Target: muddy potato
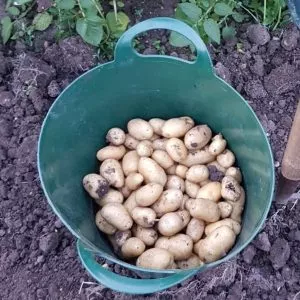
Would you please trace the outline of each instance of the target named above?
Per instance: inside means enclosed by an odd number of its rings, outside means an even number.
[[[233,201],[233,202],[238,200],[241,194],[241,188],[239,184],[233,177],[229,176],[225,176],[222,181],[221,188],[221,194],[224,199],[231,201]]]
[[[166,189],[177,189],[182,191],[183,193],[185,190],[185,183],[183,179],[178,176],[174,175],[168,175],[167,178]]]
[[[134,151],[130,151],[125,154],[122,160],[122,168],[125,175],[127,176],[131,173],[136,173],[138,169],[138,165],[140,158],[138,154],[137,155],[137,151],[133,150]]]
[[[161,139],[157,139],[152,142],[153,149],[156,150],[164,150],[165,152],[166,146],[166,142],[169,140],[166,138],[159,138]]]
[[[176,261],[177,265],[180,269],[189,269],[196,268],[202,265],[203,263],[199,258],[198,256],[192,253],[190,257],[186,259],[182,260],[180,260]]]
[[[153,135],[153,129],[151,125],[146,121],[142,119],[136,118],[138,119],[133,119],[129,121],[127,125],[128,133],[133,137],[138,140],[146,140],[150,139]]]
[[[216,160],[207,164],[207,167],[213,166],[216,167],[217,170],[225,174],[226,170],[224,167],[222,167]]]
[[[200,199],[189,199],[186,203],[186,208],[189,212],[192,217],[203,220],[203,221],[211,223],[214,222],[218,221],[220,218],[220,211],[218,207],[217,203],[207,199],[203,199],[199,198]]]
[[[242,182],[242,175],[240,169],[236,167],[231,167],[227,169],[225,173],[225,176],[230,176],[234,178],[239,184]]]
[[[123,204],[123,205],[127,211],[128,211],[130,215],[132,211],[132,210],[139,205],[136,203],[136,191],[133,191],[125,201]]]
[[[165,120],[158,118],[153,118],[149,120],[149,123],[152,127],[155,134],[156,132],[156,134],[161,136],[162,134],[162,128],[165,123]]]
[[[111,144],[117,146],[124,144],[126,137],[125,133],[122,129],[118,128],[111,128],[108,132],[106,136],[106,141]]]
[[[144,179],[142,175],[138,173],[131,173],[126,177],[125,182],[125,186],[126,186],[131,190],[135,190],[140,187]]]
[[[156,214],[154,210],[150,208],[146,207],[136,207],[132,210],[131,214],[134,221],[139,225],[143,227],[148,228],[153,227],[153,226],[155,223],[156,218]]]
[[[142,157],[150,157],[152,154],[154,150],[153,149],[152,142],[148,140],[145,140],[138,143],[136,150],[138,155]]]
[[[115,227],[119,230],[123,231],[127,230],[131,228],[133,224],[133,221],[131,217],[128,212],[122,204],[118,203],[107,203],[101,210],[101,214],[106,221]]]
[[[118,146],[107,146],[99,150],[96,155],[98,160],[101,161],[103,161],[107,159],[114,159],[119,160],[125,155],[126,151],[125,147],[122,145]]]
[[[102,207],[108,203],[123,203],[124,197],[121,192],[118,191],[111,188],[110,188],[106,194],[100,199],[96,199],[96,203],[100,206]]]
[[[197,195],[200,188],[200,186],[198,184],[191,182],[187,180],[185,180],[185,190],[186,194],[192,198],[196,198]]]
[[[188,154],[185,160],[181,161],[180,163],[185,166],[190,167],[194,165],[200,165],[209,163],[215,160],[215,156],[208,152],[207,148],[203,148],[205,149],[195,150],[191,150]]]
[[[181,117],[179,118],[174,118],[167,120],[164,124],[162,128],[162,136],[166,137],[167,138],[176,138],[183,137],[189,129],[190,130],[194,125],[194,121],[189,117]]]
[[[188,224],[186,229],[186,233],[189,237],[190,236],[194,243],[198,242],[201,238],[203,236],[205,225],[204,221],[200,220],[201,219],[192,218]]]
[[[195,183],[199,183],[208,179],[209,177],[209,172],[208,168],[204,165],[193,165],[195,166],[191,166],[186,173],[186,179],[190,181]]]
[[[149,206],[153,204],[161,195],[163,191],[163,186],[159,184],[155,183],[150,183],[148,184],[143,186],[137,190],[135,199],[138,206]]]
[[[232,167],[235,162],[235,157],[232,151],[225,149],[222,153],[217,156],[217,162],[222,166],[227,169],[227,168]]]
[[[233,208],[231,204],[225,201],[222,201],[218,203],[218,206],[221,214],[221,218],[223,219],[227,218],[231,215]]]
[[[141,255],[145,250],[146,247],[143,241],[136,237],[132,237],[128,239],[127,239],[123,245],[121,249],[121,253],[123,257],[127,259],[137,257]]]
[[[159,217],[166,213],[175,211],[179,208],[181,207],[183,197],[183,193],[180,190],[176,189],[170,189],[163,191],[163,192],[158,200],[152,205],[152,209],[156,212],[157,216]]]
[[[222,153],[225,149],[227,144],[226,140],[223,138],[222,134],[217,134],[219,135],[214,136],[210,145],[209,146],[209,152],[214,155],[218,155]]]
[[[189,130],[185,135],[184,139],[184,143],[187,149],[192,150],[194,150],[201,149],[207,145],[211,138],[212,134],[212,132],[210,128],[206,125],[198,125]]]
[[[124,197],[124,198],[128,198],[130,195],[132,191],[126,186],[122,186],[124,187],[118,189],[122,194]]]
[[[152,228],[145,228],[141,226],[137,225],[133,227],[132,230],[133,235],[143,241],[146,246],[153,246],[158,238],[158,235],[156,230]]]
[[[101,214],[101,211],[98,211],[96,215],[95,220],[96,224],[100,231],[101,231],[109,235],[111,235],[115,233],[117,229],[114,226],[107,222]]]
[[[135,150],[139,142],[138,140],[133,137],[129,134],[126,134],[125,136],[125,140],[124,144],[127,148],[131,150]]]
[[[156,161],[163,169],[167,169],[173,166],[174,165],[174,161],[173,160],[166,151],[162,150],[155,150],[152,155],[152,159]]]
[[[110,185],[114,187],[119,188],[123,187],[125,182],[124,175],[121,165],[117,160],[113,159],[108,159],[104,161],[103,161],[100,167],[100,175],[104,177],[109,183]]]
[[[230,203],[232,207],[232,211],[230,215],[230,218],[240,223],[241,223],[242,219],[242,213],[244,208],[245,200],[245,192],[243,188],[241,186],[240,189],[241,193],[239,198],[235,202],[231,201],[228,201],[228,203]]]
[[[124,231],[116,231],[114,235],[114,239],[116,244],[118,247],[122,247],[126,240],[128,240],[132,235],[130,230],[126,230]]]
[[[208,199],[212,201],[217,202],[221,199],[221,183],[217,182],[212,182],[208,183],[204,186],[200,188],[197,194],[197,197],[195,198],[203,198]]]
[[[184,210],[179,210],[176,212],[180,217],[182,221],[182,229],[186,227],[188,224],[191,218],[190,214],[187,210],[183,209]]]
[[[179,162],[185,160],[188,154],[188,152],[184,144],[181,139],[176,138],[172,138],[168,140],[166,144],[166,150],[169,155],[174,161]]]
[[[174,165],[172,166],[166,170],[166,174],[169,175],[175,175],[176,167],[176,165]]]
[[[149,269],[160,269],[158,270],[168,269],[170,265],[171,266],[172,266],[174,262],[174,258],[172,254],[168,251],[164,249],[156,248],[152,248],[147,250],[138,257],[136,264],[139,267],[143,267]]]
[[[234,232],[230,227],[226,226],[221,226],[216,229],[207,236],[206,238],[199,241],[197,247],[197,253],[200,259],[205,263],[213,262],[225,256],[230,249],[231,249],[235,242],[236,236]]]
[[[163,169],[157,162],[150,158],[145,157],[141,157],[138,164],[138,172],[143,175],[145,182],[148,183],[152,182],[160,184],[163,186],[166,184],[167,178],[166,174]]]
[[[183,222],[181,217],[175,212],[170,212],[172,213],[167,213],[162,216],[159,221],[157,227],[159,232],[164,236],[170,237],[181,231],[183,227]]]
[[[84,189],[88,192],[91,197],[96,200],[100,200],[109,190],[109,182],[103,177],[98,174],[87,174],[83,179],[83,185]]]
[[[222,226],[227,226],[231,228],[237,236],[239,234],[241,230],[241,226],[238,222],[234,220],[229,218],[225,218],[217,222],[209,224],[205,227],[205,234],[208,235],[216,229]]]
[[[188,168],[186,166],[182,165],[177,165],[176,167],[175,174],[181,178],[184,179],[186,179],[186,174],[188,170]]]

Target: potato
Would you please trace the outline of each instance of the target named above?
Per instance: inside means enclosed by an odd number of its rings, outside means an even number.
[[[154,150],[153,149],[152,142],[148,140],[144,140],[138,143],[136,150],[138,155],[142,157],[150,157],[152,154]]]
[[[185,183],[183,179],[175,175],[168,175],[167,178],[166,189],[177,189],[182,191],[183,193],[185,190]]]
[[[104,161],[103,161],[100,167],[100,174],[108,181],[110,185],[114,187],[119,188],[123,187],[125,182],[124,175],[121,165],[117,160],[113,159],[108,159]]]
[[[225,174],[226,170],[223,166],[221,166],[216,160],[207,164],[207,167],[211,166],[215,166],[217,170]]]
[[[182,229],[187,226],[191,218],[190,213],[186,210],[182,209],[184,210],[179,210],[175,213],[179,215],[182,221]]]
[[[199,183],[199,184],[201,188],[208,184],[212,182],[212,181],[208,179],[208,180],[203,181]]]
[[[126,230],[124,231],[116,231],[114,235],[115,242],[118,247],[122,247],[125,242],[130,238],[131,238],[132,235],[130,230]]]
[[[163,191],[163,186],[159,184],[155,183],[150,183],[148,184],[143,186],[137,190],[136,195],[136,199],[135,199],[139,207],[140,206],[149,206],[153,204],[161,195]]]
[[[140,187],[144,179],[142,175],[139,173],[131,173],[126,177],[125,181],[125,185],[131,190],[135,190]]]
[[[200,186],[198,184],[191,182],[187,180],[185,180],[185,191],[188,195],[189,196],[192,198],[196,198],[197,194],[200,189]]]
[[[152,227],[155,223],[156,218],[156,214],[154,210],[150,208],[146,207],[135,207],[131,212],[132,217],[137,224],[143,227],[148,228]]]
[[[133,119],[128,122],[127,127],[129,134],[133,137],[138,140],[146,140],[150,139],[153,135],[154,132],[152,126],[146,121],[142,119],[136,118],[137,119]]]
[[[123,204],[123,205],[127,211],[131,214],[132,210],[139,205],[136,202],[136,191],[133,191]]]
[[[217,204],[214,202],[210,200],[206,199],[200,199],[202,198],[198,199],[189,199],[186,203],[186,207],[192,217],[203,220],[203,221],[211,223],[214,222],[218,221],[220,218],[220,212]]]
[[[184,139],[184,143],[187,149],[192,150],[194,150],[201,149],[207,145],[211,138],[212,134],[212,132],[210,128],[206,125],[198,125],[189,130],[185,135]]]
[[[162,136],[163,136],[167,138],[176,138],[183,137],[186,133],[189,130],[194,126],[194,122],[191,118],[187,117],[182,117],[178,118],[174,118],[167,120],[164,124],[162,128]]]
[[[221,226],[216,229],[207,236],[206,238],[199,241],[197,247],[197,253],[200,259],[205,263],[213,262],[225,256],[230,249],[231,249],[234,244],[236,239],[236,235],[230,227],[226,226]]]
[[[101,214],[106,221],[115,227],[119,230],[123,231],[127,230],[131,228],[133,224],[133,221],[131,217],[128,212],[122,204],[118,203],[107,203],[101,210]]]
[[[126,152],[126,150],[124,146],[122,145],[120,146],[107,146],[99,150],[96,155],[98,160],[101,161],[103,161],[107,159],[114,159],[119,160],[123,157]]]
[[[111,144],[117,146],[124,144],[126,138],[125,133],[122,129],[118,128],[111,128],[108,132],[106,136],[106,141]]]
[[[177,264],[180,269],[189,269],[196,268],[202,265],[203,263],[199,258],[198,256],[192,253],[190,257],[184,260],[180,260],[176,261]]]
[[[101,211],[99,210],[96,215],[95,220],[96,224],[100,231],[101,231],[109,235],[111,235],[115,233],[117,229],[112,225],[105,220],[101,214]]]
[[[197,194],[197,197],[195,198],[203,198],[208,199],[212,201],[217,202],[221,199],[221,183],[217,182],[212,182],[208,183],[204,186],[200,188]]]
[[[156,213],[158,217],[159,217],[166,213],[175,211],[179,208],[181,207],[183,197],[183,193],[180,190],[176,189],[169,189],[164,191],[160,197],[152,206],[153,209]]]
[[[181,210],[185,209],[185,204],[187,200],[189,200],[190,197],[186,194],[184,194],[183,197],[181,208]]]
[[[140,157],[139,156],[137,153],[137,151],[133,150],[134,151],[130,151],[125,154],[122,160],[122,168],[125,175],[127,176],[131,173],[136,173],[138,170],[138,165]]]
[[[234,178],[239,184],[242,182],[242,175],[240,169],[236,167],[231,167],[227,169],[225,173],[225,176],[230,176]]]
[[[162,128],[165,123],[165,120],[158,118],[153,118],[149,120],[149,123],[152,127],[154,132],[158,135],[162,135]]]
[[[224,140],[222,134],[217,134],[219,135],[214,136],[210,145],[209,146],[209,152],[214,155],[218,155],[222,153],[225,150],[227,143],[225,139]]]
[[[239,198],[235,202],[231,201],[228,201],[228,203],[230,203],[232,207],[232,211],[230,215],[230,218],[240,223],[241,223],[241,218],[244,207],[245,199],[245,192],[243,188],[241,186],[240,189],[241,193]]]
[[[166,173],[169,175],[175,175],[176,167],[176,165],[174,165],[172,166],[166,170]]]
[[[143,267],[149,269],[160,269],[158,270],[168,269],[169,266],[173,265],[174,261],[174,258],[172,254],[168,251],[164,249],[156,248],[152,248],[147,250],[139,256],[135,264],[139,267]]]
[[[182,230],[183,226],[183,222],[181,217],[175,212],[171,212],[163,215],[160,219],[157,226],[158,230],[163,236],[167,236],[169,237],[174,235]]]
[[[166,150],[169,155],[174,161],[179,162],[184,160],[187,158],[188,152],[184,144],[181,139],[176,138],[172,138],[168,140],[166,144]]]
[[[126,186],[122,186],[124,187],[118,189],[119,191],[120,192],[121,192],[124,197],[124,198],[128,198],[130,195],[132,191]]]
[[[184,234],[177,234],[173,236],[168,238],[169,239],[163,239],[162,242],[160,237],[155,244],[155,248],[165,249],[169,251],[169,252],[173,254],[175,260],[183,260],[189,258],[192,254],[193,247],[193,243],[192,239],[188,236]]]
[[[241,230],[241,226],[238,222],[234,220],[229,218],[226,218],[224,219],[214,223],[208,224],[205,228],[205,233],[207,236],[211,233],[216,229],[222,226],[226,226],[225,225],[231,228],[237,236],[239,234]]]
[[[88,192],[91,197],[96,200],[100,200],[109,190],[109,184],[107,180],[101,176],[97,174],[87,174],[83,179],[83,185],[84,189]]]
[[[145,228],[141,226],[137,225],[133,227],[132,230],[133,235],[143,241],[146,246],[150,246],[154,245],[157,239],[158,239],[158,235],[155,229],[151,228]]]
[[[178,269],[178,265],[174,262],[173,263],[169,265],[168,269]]]
[[[153,149],[156,150],[165,150],[166,148],[166,142],[169,140],[166,138],[160,138],[162,139],[157,139],[152,142]]]
[[[223,152],[217,156],[217,162],[222,166],[227,169],[228,168],[232,166],[235,162],[235,157],[233,153],[230,150],[226,149]]]
[[[145,182],[148,183],[152,182],[160,184],[163,186],[166,184],[167,178],[167,177],[164,171],[153,159],[145,157],[141,157],[139,161],[138,168],[138,172],[143,175]]]
[[[127,259],[132,258],[139,256],[144,252],[146,247],[143,241],[136,237],[132,237],[127,240],[126,240],[121,249],[122,256]]]
[[[189,236],[190,236],[194,243],[198,242],[201,238],[204,232],[205,225],[204,221],[200,220],[201,219],[192,218],[187,226],[186,230],[186,234]]]
[[[166,151],[162,150],[155,150],[152,155],[152,159],[156,161],[163,169],[167,169],[173,166],[174,165],[174,161],[173,160]]]
[[[206,164],[215,160],[215,156],[214,156],[206,150],[208,149],[206,148],[198,150],[191,150],[188,154],[185,160],[184,160],[180,162],[181,164],[186,166],[189,167],[194,166],[192,165]]]
[[[190,167],[186,173],[186,179],[194,183],[199,183],[208,179],[209,177],[209,172],[208,168],[204,165],[194,165]]]
[[[127,148],[131,150],[135,150],[139,142],[138,140],[133,137],[129,134],[126,134],[126,136],[124,144]]]
[[[160,136],[154,133],[152,137],[150,139],[151,142],[156,141],[154,140],[160,139]]]
[[[233,202],[238,200],[241,194],[241,189],[239,184],[233,177],[229,176],[225,176],[222,181],[221,190],[221,194],[224,199],[228,200],[233,201]]]
[[[220,209],[221,217],[222,219],[227,218],[231,215],[233,208],[231,204],[225,201],[222,201],[218,203],[219,211]]]
[[[100,199],[96,199],[96,203],[100,206],[102,207],[108,203],[123,203],[124,197],[120,192],[111,188],[110,188],[107,194],[106,194]]]
[[[186,174],[188,170],[188,168],[186,166],[182,165],[177,165],[176,167],[175,174],[183,179],[186,179]]]

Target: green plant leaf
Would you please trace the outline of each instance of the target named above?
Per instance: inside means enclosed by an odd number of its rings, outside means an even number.
[[[125,6],[123,2],[122,1],[118,1],[117,4],[119,8],[123,8]]]
[[[100,43],[103,37],[103,26],[102,26],[100,17],[96,16],[94,16],[87,19],[88,18],[83,18],[77,19],[76,24],[76,29],[77,33],[81,36],[84,41],[94,46],[98,46]]]
[[[234,27],[230,26],[227,26],[222,29],[222,36],[225,40],[229,40],[235,37],[236,35],[236,29]]]
[[[233,13],[232,16],[232,17],[236,22],[240,23],[243,22],[246,17],[246,15],[236,12],[237,13]]]
[[[13,1],[13,4],[17,6],[19,5],[23,5],[31,2],[34,0],[17,0]]]
[[[95,5],[94,4],[92,0],[79,0],[82,7],[83,8],[89,9],[92,8],[96,11]]]
[[[210,38],[217,43],[220,44],[220,29],[217,23],[212,19],[206,19],[203,24],[203,27],[205,32],[208,36]]]
[[[2,18],[1,21],[2,28],[1,29],[1,35],[3,43],[5,45],[11,36],[12,31],[12,27],[13,25],[10,17],[8,16],[6,16]]]
[[[219,3],[217,3],[214,8],[214,11],[217,15],[222,16],[226,16],[232,14],[232,8],[230,6],[223,2]]]
[[[108,26],[112,34],[116,37],[120,37],[122,33],[126,30],[128,25],[130,21],[128,17],[125,13],[121,12],[118,12],[117,15],[117,20],[114,12],[109,12],[108,14],[107,12],[106,18]]]
[[[191,43],[191,41],[182,35],[176,32],[172,31],[170,35],[169,41],[172,46],[177,47],[185,47],[190,45]]]
[[[11,8],[10,6],[7,10],[8,13],[13,16],[18,16],[20,13],[20,11],[17,7],[13,6]]]
[[[186,2],[188,3],[182,3],[178,4],[178,7],[184,15],[188,18],[193,22],[197,22],[200,17],[202,13],[201,7],[200,9],[196,4],[190,3]]]
[[[51,23],[53,18],[54,17],[47,12],[42,12],[44,13],[38,13],[34,18],[32,24],[33,24],[35,29],[41,31],[43,31],[47,29]]]
[[[56,0],[56,4],[57,8],[66,10],[70,10],[74,8],[76,3],[75,4],[75,0]]]

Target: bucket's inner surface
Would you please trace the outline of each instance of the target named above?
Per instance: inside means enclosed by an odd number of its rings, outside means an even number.
[[[231,253],[235,254],[246,245],[257,231],[268,211],[273,193],[273,167],[272,156],[265,136],[255,116],[238,94],[214,76],[200,77],[195,67],[169,58],[138,58],[136,63],[108,64],[97,68],[89,72],[72,84],[57,100],[48,115],[41,136],[39,152],[39,163],[41,178],[50,203],[60,217],[73,233],[98,250],[100,254],[121,264],[125,264],[116,258],[110,246],[95,226],[92,200],[87,195],[82,186],[82,179],[84,175],[98,170],[99,166],[95,155],[97,150],[105,144],[105,133],[112,127],[126,128],[127,121],[137,117],[147,119],[158,117],[166,119],[178,116],[191,116],[197,124],[208,124],[214,132],[222,132],[232,150],[235,154],[243,175],[243,181],[247,196],[244,214],[242,231]]]

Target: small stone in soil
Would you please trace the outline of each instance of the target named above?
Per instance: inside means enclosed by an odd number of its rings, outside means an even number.
[[[254,25],[251,25],[248,27],[247,34],[249,40],[253,43],[259,45],[264,45],[270,41],[270,35],[266,27],[258,24]]]
[[[246,83],[245,88],[247,95],[255,99],[263,98],[267,96],[268,95],[265,89],[260,80],[256,79],[252,80],[250,80]]]
[[[218,62],[215,67],[216,74],[225,81],[230,84],[231,84],[231,74],[228,68],[224,66],[221,62]]]
[[[251,264],[253,259],[256,254],[256,250],[254,246],[250,245],[243,251],[242,256],[243,256],[243,260],[248,264]]]
[[[285,49],[289,51],[294,50],[297,46],[298,40],[300,36],[300,35],[297,29],[296,30],[288,31],[288,30],[283,33],[282,41],[281,42],[281,46]]]
[[[58,233],[51,233],[45,236],[40,238],[39,245],[40,250],[47,254],[47,253],[51,252],[51,251],[56,249],[59,243]]]
[[[279,238],[275,240],[275,241],[271,248],[270,255],[269,257],[274,269],[277,270],[283,267],[286,263],[290,256],[290,247],[288,243],[285,239]]]
[[[57,82],[58,81],[52,80],[48,86],[48,95],[53,98],[57,97],[60,93],[60,88]]]
[[[11,92],[7,91],[3,91],[1,92],[0,93],[0,106],[2,106],[8,108],[13,106],[14,104],[15,106],[16,100],[15,102],[14,96]]]
[[[270,251],[271,247],[271,245],[268,236],[266,232],[262,232],[262,233],[258,235],[258,236],[254,242],[255,247],[263,251],[268,252]]]

